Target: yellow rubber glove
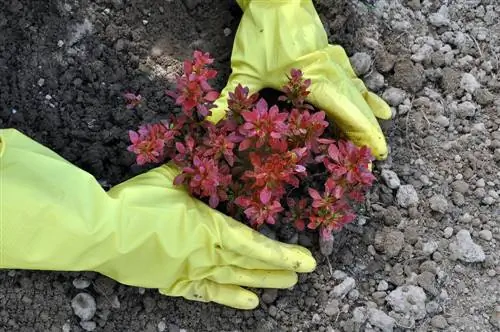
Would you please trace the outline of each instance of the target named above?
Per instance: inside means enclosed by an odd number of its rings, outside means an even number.
[[[306,101],[325,111],[347,137],[359,146],[366,145],[370,147],[375,157],[380,160],[387,158],[387,147],[385,138],[376,118],[389,119],[391,115],[390,107],[374,93],[368,91],[363,83],[356,75],[343,48],[339,46],[329,45],[326,33],[311,0],[236,0],[244,12],[236,34],[231,59],[232,72],[227,85],[216,102],[217,106],[211,119],[218,120],[225,114],[216,110],[227,109],[228,92],[233,92],[238,83],[248,87],[252,94],[264,88],[280,89],[287,81],[287,76],[292,68],[301,69],[305,77],[312,80],[311,92]]]
[[[52,151],[13,129],[0,130],[0,268],[69,271],[96,271],[127,285],[159,289],[162,294],[200,301],[211,301],[241,309],[252,309],[258,305],[257,295],[239,286],[257,287],[288,288],[297,282],[296,272],[311,272],[315,267],[315,261],[309,251],[301,247],[284,244],[269,239],[240,223],[216,211],[188,194],[186,190],[172,186],[172,181],[178,171],[167,164],[133,178],[105,192],[91,175],[73,165]]]

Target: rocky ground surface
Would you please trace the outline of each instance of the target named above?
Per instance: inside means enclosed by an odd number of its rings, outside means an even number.
[[[370,195],[365,214],[336,236],[332,254],[326,258],[314,250],[320,264],[314,273],[303,275],[294,289],[261,291],[262,304],[257,310],[245,312],[160,296],[156,291],[125,287],[95,273],[68,273],[16,271],[0,271],[0,331],[414,331],[498,331],[500,327],[500,167],[500,58],[500,8],[496,0],[381,0],[377,1],[315,0],[331,42],[344,45],[355,68],[369,88],[383,96],[393,108],[393,120],[382,123],[392,151],[388,160],[375,165],[379,180]],[[216,66],[221,72],[220,89],[229,73],[228,60],[240,13],[232,1],[125,0],[50,0],[44,1],[14,0],[0,2],[0,127],[15,127],[61,154],[70,161],[95,175],[107,188],[142,171],[130,166],[134,158],[126,152],[127,130],[165,115],[172,109],[164,94],[179,68],[179,61],[189,56],[195,47],[212,53],[216,58]],[[126,91],[140,92],[145,98],[144,108],[135,113],[124,109],[121,94]],[[300,244],[311,245],[307,237],[300,237]]]

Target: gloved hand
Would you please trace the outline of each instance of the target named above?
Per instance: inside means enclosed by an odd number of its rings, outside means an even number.
[[[216,103],[218,107],[214,109],[212,119],[217,122],[224,114],[216,111],[227,108],[228,93],[233,91],[239,83],[248,86],[251,94],[265,88],[281,89],[286,83],[288,74],[292,68],[302,69],[304,77],[312,80],[311,92],[306,100],[318,108],[323,109],[347,137],[359,146],[368,145],[378,160],[387,158],[387,146],[384,136],[376,118],[389,119],[391,115],[390,107],[374,93],[368,91],[362,81],[356,77],[345,51],[339,46],[329,45],[326,33],[311,0],[236,0],[244,12],[236,34],[231,59],[232,73],[227,84]]]
[[[96,271],[127,285],[159,289],[162,294],[200,301],[211,301],[241,309],[252,309],[258,305],[257,295],[239,286],[282,288],[292,287],[297,281],[296,272],[311,272],[315,267],[315,262],[309,251],[298,246],[283,244],[269,239],[240,223],[212,209],[200,201],[190,196],[186,190],[171,185],[178,171],[167,164],[135,177],[105,192],[91,175],[73,165],[52,151],[13,129],[0,130],[0,268],[70,271]]]

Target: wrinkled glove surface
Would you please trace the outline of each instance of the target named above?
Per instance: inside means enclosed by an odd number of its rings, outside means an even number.
[[[311,92],[306,100],[318,108],[324,110],[346,136],[358,146],[368,145],[378,160],[386,159],[388,151],[385,138],[376,118],[389,119],[391,115],[390,107],[375,94],[367,90],[364,84],[356,75],[343,48],[337,45],[329,45],[326,33],[311,0],[236,0],[244,12],[236,33],[231,60],[232,73],[226,86],[217,102],[218,108],[213,110],[214,114],[212,118],[216,121],[223,117],[224,112],[216,112],[227,108],[228,93],[233,91],[239,83],[248,87],[251,93],[267,88],[280,89],[287,81],[287,76],[292,68],[303,70],[304,77],[312,80]]]
[[[113,188],[108,192],[104,191],[94,177],[73,165],[52,151],[14,129],[0,129],[0,268],[70,271],[96,271],[127,285],[159,289],[162,294],[200,301],[211,301],[241,309],[252,309],[258,305],[257,295],[239,286],[257,287],[288,288],[297,282],[297,272],[311,272],[315,267],[315,262],[309,251],[301,247],[284,244],[271,240],[240,223],[222,214],[189,195],[185,189],[171,185],[178,170],[167,164],[135,177]]]

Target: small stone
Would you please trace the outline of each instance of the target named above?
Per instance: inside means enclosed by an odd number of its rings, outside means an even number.
[[[469,73],[464,73],[461,80],[460,84],[462,88],[466,91],[470,93],[474,93],[475,91],[481,87],[479,83],[473,75]]]
[[[361,76],[367,73],[370,69],[372,61],[371,57],[369,54],[362,52],[358,52],[353,55],[350,59],[351,64],[357,76]]]
[[[482,247],[473,242],[469,231],[465,230],[460,230],[456,235],[456,240],[449,244],[449,248],[452,253],[452,258],[471,263],[476,262],[483,262],[486,258],[485,254]]]
[[[389,226],[395,225],[399,224],[402,218],[401,213],[397,207],[393,206],[389,206],[384,212],[383,216],[384,220],[384,223]]]
[[[148,20],[142,20],[143,25],[146,25],[150,22]]]
[[[482,178],[478,179],[476,182],[476,186],[480,188],[484,188],[486,184],[484,179]]]
[[[81,320],[80,325],[85,331],[90,331],[90,332],[95,330],[97,326],[97,324],[95,322],[91,321],[82,321]]]
[[[116,309],[120,309],[121,305],[120,301],[119,300],[117,295],[113,295],[111,302],[111,304],[112,308]]]
[[[270,305],[268,311],[270,316],[275,317],[277,315],[277,311],[278,311],[276,306],[272,305]]]
[[[443,127],[448,127],[450,123],[449,119],[446,117],[442,115],[440,115],[435,118],[436,123]]]
[[[432,255],[438,248],[438,242],[434,241],[430,241],[425,243],[424,243],[422,247],[422,252],[426,255]]]
[[[392,189],[396,189],[399,188],[400,184],[400,181],[397,174],[391,170],[383,169],[381,173],[381,176],[388,187]]]
[[[486,241],[491,241],[493,237],[492,234],[493,233],[489,230],[481,230],[479,233],[479,237]]]
[[[226,27],[225,29],[224,27],[223,33],[225,37],[227,37],[231,35],[232,31],[231,29]]]
[[[442,261],[443,257],[443,255],[438,251],[437,251],[433,253],[432,258],[435,262],[439,262]]]
[[[426,76],[422,65],[418,63],[414,64],[412,60],[408,58],[397,61],[394,67],[394,73],[393,78],[395,86],[403,89],[410,92],[415,93],[421,90],[423,87]]]
[[[90,286],[90,281],[84,278],[73,279],[73,286],[78,289],[84,289]]]
[[[474,116],[476,111],[476,107],[473,103],[469,101],[466,101],[459,104],[458,103],[457,110],[457,116],[460,118],[467,118],[472,117]]]
[[[495,199],[494,198],[490,196],[487,196],[483,198],[482,203],[484,203],[486,205],[492,205],[495,201]]]
[[[62,331],[65,332],[69,332],[71,331],[71,327],[69,323],[65,323],[62,327]]]
[[[382,98],[388,103],[392,106],[396,106],[395,107],[399,105],[403,102],[406,97],[406,93],[404,90],[397,88],[393,87],[389,88],[383,93]]]
[[[416,62],[421,62],[428,61],[432,58],[431,57],[434,52],[433,47],[427,44],[425,44],[420,47],[416,53],[411,56],[411,60],[415,61]]]
[[[429,16],[429,21],[433,26],[437,27],[441,27],[448,26],[450,23],[449,15],[447,6],[443,5],[444,6],[441,6],[438,12],[434,13]]]
[[[37,85],[40,87],[42,87],[44,85],[45,81],[45,79],[41,78],[37,81]]]
[[[499,329],[500,329],[500,305],[497,305],[492,312],[490,317],[489,322],[495,327]]]
[[[159,332],[163,332],[165,331],[167,326],[166,325],[165,321],[160,321],[157,326]]]
[[[453,228],[451,227],[446,227],[443,232],[443,236],[448,239],[449,238],[453,235]]]
[[[470,214],[466,212],[467,213],[465,213],[461,216],[459,217],[459,221],[462,223],[470,223],[472,220],[473,219],[471,215]]]
[[[185,0],[184,3],[187,8],[187,9],[192,10],[194,9],[204,1],[198,0]]]
[[[446,320],[443,316],[439,315],[435,316],[431,319],[431,325],[436,328],[441,329],[445,329],[448,325],[447,321]]]
[[[180,327],[174,324],[169,324],[168,331],[171,332],[180,332],[185,329],[180,329]]]
[[[362,307],[356,307],[352,312],[353,318],[352,318],[354,322],[359,323],[361,323],[360,324],[365,322],[367,318],[366,315],[367,311],[366,308]]]
[[[423,272],[425,271],[430,272],[434,274],[436,273],[438,269],[437,267],[437,263],[433,261],[429,260],[425,261],[420,265],[420,271]]]
[[[475,100],[481,105],[486,106],[484,105],[488,105],[491,103],[495,100],[495,96],[487,89],[484,89],[480,88],[476,90],[474,94]]]
[[[364,82],[367,88],[372,91],[377,91],[381,90],[384,86],[385,84],[385,80],[383,75],[375,71],[373,71],[365,77],[364,78]]]
[[[71,305],[76,316],[77,316],[84,321],[88,321],[92,319],[96,311],[96,303],[94,298],[90,294],[86,293],[79,293],[72,299]]]
[[[273,303],[276,299],[278,295],[278,290],[273,288],[265,288],[261,297],[263,302],[267,304],[269,304]]]
[[[321,323],[321,316],[319,314],[315,313],[314,313],[312,317],[312,322],[315,324],[319,323],[320,321]]]
[[[425,290],[434,296],[436,296],[440,293],[436,287],[435,277],[433,273],[426,271],[425,271],[418,275],[417,280],[418,285],[422,287]]]
[[[387,315],[387,314],[380,310],[373,308],[368,308],[367,312],[368,314],[368,320],[370,324],[380,329],[384,332],[390,332],[394,331],[395,319]]]
[[[444,89],[445,93],[456,93],[456,92],[460,87],[461,73],[458,71],[447,67],[443,69],[442,73],[442,77],[440,83],[441,83],[441,87]]]
[[[425,304],[427,297],[424,291],[421,287],[410,285],[405,285],[397,288],[389,294],[386,298],[388,304],[392,307],[394,311],[405,314],[409,314],[416,320],[424,318],[426,314]]]
[[[426,305],[426,312],[432,315],[436,314],[436,313],[440,312],[440,307],[438,302],[434,301],[429,301]]]
[[[63,47],[65,43],[63,42],[65,41],[59,40],[58,40],[57,44],[59,48]]]
[[[413,186],[408,184],[409,185],[402,185],[400,186],[396,195],[396,199],[398,203],[398,205],[404,208],[406,208],[417,205],[419,201],[418,195],[414,187]]]
[[[378,285],[377,288],[378,291],[385,291],[387,290],[389,286],[387,282],[388,281],[382,280],[381,280]]]
[[[452,185],[453,190],[463,194],[467,193],[469,190],[469,186],[466,182],[462,180],[460,180],[453,182]]]
[[[386,231],[380,232],[376,232],[375,237],[374,245],[377,250],[385,253],[390,258],[397,256],[404,246],[405,242],[405,236],[402,232],[396,230],[387,232]]]
[[[393,68],[396,60],[396,56],[384,51],[381,51],[376,53],[375,60],[375,66],[378,71],[384,73],[390,72]]]
[[[346,296],[351,290],[355,288],[356,282],[354,281],[356,280],[351,277],[346,277],[342,282],[342,283],[334,287],[332,291],[332,295],[336,298],[342,298]]]
[[[116,51],[121,51],[125,49],[126,43],[124,39],[118,39],[116,42],[114,47]]]
[[[337,300],[333,300],[326,306],[325,310],[324,310],[326,315],[331,316],[329,317],[336,316],[340,311],[339,307],[339,303]]]
[[[433,211],[443,214],[447,211],[448,207],[448,203],[446,199],[443,195],[439,194],[432,196],[429,201],[430,202],[430,206]]]
[[[356,289],[354,289],[349,292],[348,297],[351,300],[357,300],[359,298],[360,294],[358,290]]]
[[[345,280],[343,279],[347,278],[347,274],[344,272],[340,270],[335,270],[333,273],[332,277],[336,280]]]
[[[400,106],[399,104],[398,110],[398,114],[400,115],[404,115],[408,113],[411,109],[411,107],[410,105],[402,104]]]

